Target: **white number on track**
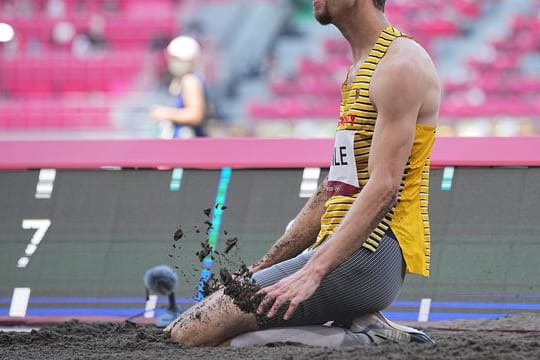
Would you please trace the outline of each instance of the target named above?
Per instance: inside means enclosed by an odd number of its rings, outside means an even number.
[[[45,235],[51,224],[51,221],[48,219],[25,219],[22,223],[22,229],[32,229],[36,230],[25,250],[25,254],[18,260],[17,264],[17,268],[26,268],[29,262],[31,257],[36,251],[39,245],[43,239]]]

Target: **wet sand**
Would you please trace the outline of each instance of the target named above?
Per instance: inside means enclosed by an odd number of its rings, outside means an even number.
[[[424,329],[436,341],[436,345],[404,344],[387,344],[375,346],[351,347],[335,349],[300,346],[287,346],[261,347],[245,349],[219,348],[183,348],[177,344],[170,342],[161,330],[128,322],[117,324],[84,324],[76,322],[70,322],[28,333],[5,332],[0,334],[0,359],[145,359],[259,359],[447,359],[540,359],[540,313],[530,313],[498,320],[446,322],[422,324],[411,324]]]

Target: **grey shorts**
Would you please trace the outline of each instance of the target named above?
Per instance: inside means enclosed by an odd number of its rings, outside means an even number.
[[[379,247],[375,253],[363,248],[358,250],[349,258],[325,277],[312,297],[300,304],[289,321],[283,320],[285,309],[281,309],[279,314],[272,319],[268,319],[261,324],[261,328],[267,328],[323,324],[329,321],[335,321],[345,325],[349,323],[353,318],[385,309],[391,304],[398,294],[402,286],[405,272],[404,261],[399,244],[390,230],[383,238]],[[302,268],[317,250],[304,252],[296,257],[260,271],[253,275],[253,280],[262,287],[270,286]]]

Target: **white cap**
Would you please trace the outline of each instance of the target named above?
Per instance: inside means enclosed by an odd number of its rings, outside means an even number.
[[[11,41],[14,37],[15,36],[15,32],[12,26],[6,23],[0,23],[0,43],[7,42]]]
[[[167,48],[167,52],[170,56],[178,59],[184,61],[196,61],[199,56],[200,52],[200,46],[196,40],[190,37],[186,36],[180,36],[173,39],[170,43]]]

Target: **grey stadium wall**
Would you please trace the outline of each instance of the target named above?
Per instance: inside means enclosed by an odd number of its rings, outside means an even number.
[[[278,152],[300,144],[279,146],[272,155],[278,158],[275,164],[251,158],[253,165],[225,167],[227,160],[237,155],[219,154],[216,164],[205,169],[184,167],[181,159],[157,169],[102,163],[107,169],[84,165],[84,155],[78,154],[83,164],[79,167],[56,164],[60,157],[55,154],[49,163],[32,164],[36,157],[29,157],[27,163],[18,158],[18,166],[4,164],[0,176],[0,317],[9,315],[14,289],[26,288],[31,290],[26,316],[116,316],[127,318],[144,310],[145,302],[142,278],[145,271],[152,266],[166,264],[176,269],[179,275],[177,298],[184,308],[192,304],[200,277],[201,263],[195,254],[207,238],[205,221],[215,222],[217,250],[222,250],[227,239],[238,237],[239,245],[222,264],[229,267],[256,261],[282,233],[307,199],[299,197],[304,173],[301,150],[289,156],[287,165]],[[477,147],[477,155],[469,155],[470,166],[442,156],[435,149],[430,192],[430,217],[432,229],[432,270],[430,279],[409,276],[399,297],[388,311],[388,316],[396,320],[417,320],[420,308],[429,303],[429,320],[497,317],[509,313],[540,310],[540,267],[536,266],[540,251],[540,230],[538,204],[540,197],[540,167],[524,165],[532,162],[515,154],[515,166],[493,167],[474,161],[492,150]],[[325,159],[307,161],[310,167],[322,167],[319,180],[326,176]],[[227,208],[208,217],[203,211],[208,208],[215,209],[216,203]],[[173,234],[180,225],[186,236],[179,242],[173,241]],[[504,157],[492,153],[494,163]],[[23,256],[27,258],[25,267],[20,267]],[[233,143],[226,151],[234,151]],[[55,169],[52,173],[40,168]],[[498,145],[497,152],[506,150]]]

